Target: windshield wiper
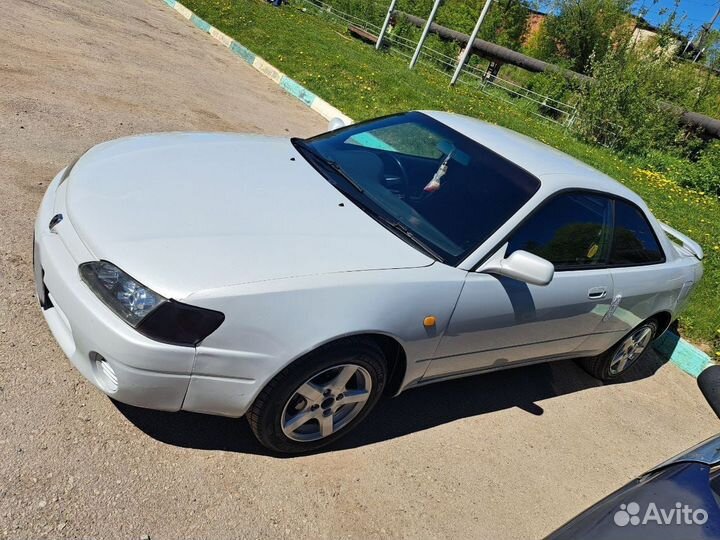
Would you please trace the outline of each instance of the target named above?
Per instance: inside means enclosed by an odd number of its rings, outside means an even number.
[[[427,254],[434,258],[440,262],[443,262],[443,258],[423,241],[419,238],[409,229],[399,221],[388,219],[382,216],[378,216],[383,222],[387,226],[401,233],[414,244]]]
[[[327,158],[314,149],[303,140],[298,138],[292,138],[291,142],[304,150],[314,159],[340,176],[360,193],[364,193],[364,189],[335,161]]]
[[[440,262],[443,262],[443,258],[439,255],[423,241],[416,236],[403,224],[397,220],[391,219],[374,209],[361,198],[353,198],[354,202],[368,213],[373,216],[385,226],[399,233],[426,254]],[[305,152],[314,160],[330,169],[344,179],[355,189],[360,193],[364,193],[364,189],[344,171],[340,164],[319,154],[316,150],[309,146],[304,140],[297,138],[292,138],[291,141],[297,148]],[[374,202],[372,198],[365,194],[366,198]]]
[[[347,173],[344,170],[336,161],[328,159],[318,155],[322,162],[339,175],[351,185],[360,193],[364,193],[364,189]]]

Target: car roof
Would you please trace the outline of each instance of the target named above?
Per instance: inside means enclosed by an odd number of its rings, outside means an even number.
[[[504,157],[540,179],[545,193],[575,188],[599,191],[625,198],[645,208],[647,207],[638,195],[617,181],[586,164],[558,150],[531,138],[508,129],[473,118],[453,113],[434,111],[418,111],[431,117]]]

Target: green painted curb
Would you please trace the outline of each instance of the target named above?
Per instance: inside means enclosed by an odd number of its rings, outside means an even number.
[[[347,124],[353,123],[352,119],[291,78],[286,75],[259,56],[235,40],[225,34],[205,21],[179,2],[175,0],[161,0],[166,4],[192,23],[195,27],[214,38],[221,43],[237,56],[280,86],[286,92],[328,120],[335,118],[340,118]]]
[[[688,342],[677,335],[668,331],[654,342],[653,347],[662,355],[669,358],[669,360],[683,371],[696,378],[704,369],[713,364],[709,356]]]

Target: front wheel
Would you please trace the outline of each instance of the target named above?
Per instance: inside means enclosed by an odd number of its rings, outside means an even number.
[[[648,320],[634,329],[614,346],[606,352],[596,357],[581,360],[581,365],[588,373],[597,378],[604,381],[614,380],[633,366],[647,349],[653,339],[657,335],[658,326],[656,320]]]
[[[297,361],[286,368],[272,380],[256,399],[247,416],[252,430],[262,445],[276,451],[286,453],[297,453],[311,451],[331,443],[346,434],[365,418],[381,396],[386,382],[386,364],[383,352],[374,342],[361,339],[353,339],[326,346]]]

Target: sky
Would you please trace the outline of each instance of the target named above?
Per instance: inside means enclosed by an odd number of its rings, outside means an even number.
[[[659,25],[666,21],[675,6],[678,14],[677,22],[681,33],[689,34],[695,37],[701,26],[710,21],[720,6],[720,0],[635,0],[632,10],[637,14],[647,9],[646,19],[653,25]],[[551,11],[553,0],[539,0],[539,8],[544,11]],[[712,27],[720,31],[720,17]]]
[[[681,32],[696,34],[702,25],[710,21],[720,6],[720,0],[680,0],[677,6],[678,20]],[[633,10],[636,14],[644,9],[649,10],[645,18],[653,25],[658,25],[665,21],[674,8],[676,4],[674,0],[636,0]],[[713,27],[715,29],[720,29],[720,18],[718,18]],[[663,14],[663,9],[668,12]]]

